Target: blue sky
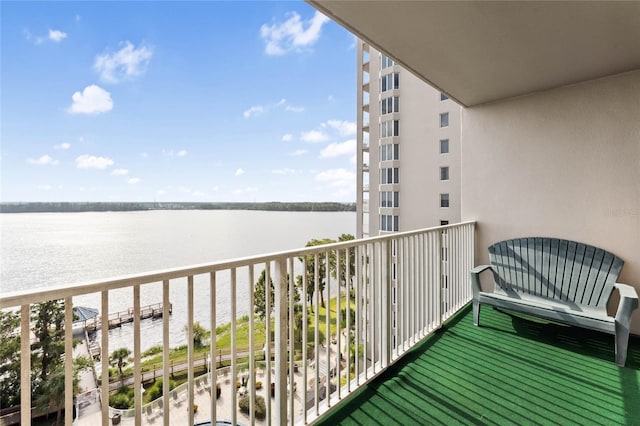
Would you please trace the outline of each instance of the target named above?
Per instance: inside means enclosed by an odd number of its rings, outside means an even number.
[[[354,36],[302,2],[1,2],[1,200],[11,201],[355,201],[355,150],[356,56]]]

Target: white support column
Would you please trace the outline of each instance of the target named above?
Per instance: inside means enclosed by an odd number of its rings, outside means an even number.
[[[169,310],[170,306],[169,291],[169,280],[163,280],[163,332],[162,347],[163,345],[163,395],[162,399],[163,405],[163,422],[164,426],[170,426],[170,380],[166,379],[170,377],[170,342],[169,333],[170,315]]]
[[[216,414],[217,398],[217,372],[216,353],[217,349],[216,344],[217,337],[216,328],[217,324],[216,317],[216,272],[211,272],[210,275],[210,342],[210,360],[211,364],[210,373],[210,399],[211,421],[214,425],[217,418]]]
[[[73,327],[73,305],[71,297],[65,298],[65,350],[64,373],[65,411],[65,426],[71,426],[73,422],[73,354],[73,335],[72,331]]]
[[[188,342],[187,346],[188,350],[187,389],[187,400],[188,424],[190,425],[194,424],[194,413],[193,409],[194,399],[194,393],[195,389],[194,384],[194,332],[193,328],[194,316],[194,279],[192,275],[189,275],[187,279],[187,296],[188,300],[187,309]]]
[[[236,345],[237,335],[236,327],[237,319],[237,307],[236,284],[237,271],[235,267],[230,270],[231,302],[231,363],[232,385],[233,392],[232,393],[232,407],[237,407],[237,395],[235,386],[238,380],[237,373],[237,349]],[[232,422],[235,426],[237,422],[237,410],[233,409],[232,412]],[[190,425],[194,423],[191,421]]]
[[[20,389],[21,409],[21,424],[26,425],[31,425],[31,376],[30,378],[31,366],[30,323],[30,305],[21,305],[21,342],[20,367],[21,371],[20,375],[21,385]]]
[[[254,265],[248,265],[249,291],[249,299],[250,303],[249,316],[249,378],[247,386],[249,388],[250,406],[250,424],[255,424],[255,392],[256,388],[255,383],[256,383],[255,370],[255,336],[254,313],[253,305],[254,307]],[[269,289],[268,283],[265,282],[264,291]],[[213,396],[211,400],[215,400]]]
[[[287,363],[287,300],[286,259],[279,259],[274,262],[275,312],[275,386],[275,423],[281,425],[285,425],[287,421],[287,390],[286,385]]]
[[[134,331],[134,349],[133,353],[134,365],[134,382],[135,426],[141,426],[142,414],[142,393],[141,388],[142,384],[141,377],[141,365],[140,361],[141,355],[141,346],[140,323],[141,319],[140,310],[140,285],[134,285],[133,289],[134,313],[133,327]]]
[[[109,422],[109,344],[108,327],[109,305],[108,299],[109,293],[107,289],[101,292],[101,373],[101,399],[102,421],[102,426],[108,426]]]

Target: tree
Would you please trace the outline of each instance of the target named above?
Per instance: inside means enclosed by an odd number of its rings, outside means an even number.
[[[349,275],[347,278],[347,250],[339,250],[340,256],[340,278],[339,280],[341,285],[346,287],[348,283],[349,289],[352,289],[352,281],[355,274],[355,261],[356,255],[354,249],[349,249]],[[330,264],[331,274],[333,278],[337,278],[337,264],[336,253],[332,251],[330,258]],[[350,241],[356,238],[350,234],[341,234],[338,239],[339,242]]]
[[[299,257],[300,262],[304,262],[306,257],[306,266],[305,273],[307,281],[307,294],[309,303],[313,303],[313,298],[315,291],[315,268],[316,264],[315,260],[316,256],[311,254],[303,257]],[[324,293],[326,282],[326,256],[323,254],[318,254],[318,289],[320,293],[321,301],[321,306],[325,308]],[[309,247],[333,243],[336,241],[326,238],[321,240],[313,239],[307,242],[306,247]]]
[[[63,363],[58,363],[53,371],[52,370],[45,381],[41,383],[38,393],[35,398],[35,403],[37,409],[48,413],[55,408],[56,412],[56,425],[60,424],[62,409],[64,408],[65,394],[65,375]],[[92,360],[86,357],[82,356],[73,360],[73,395],[77,394],[82,391],[79,386],[79,372],[92,366]],[[72,413],[65,413],[65,415],[72,415]]]
[[[263,269],[254,287],[254,312],[262,321],[274,310],[275,304],[275,289],[273,281],[270,277],[270,308],[268,312],[266,306],[266,291],[265,293],[266,270]],[[299,283],[297,281],[294,287],[294,304],[298,303],[300,299]],[[289,286],[287,286],[287,301],[289,294]],[[290,277],[287,272],[287,284],[289,281]]]
[[[262,271],[256,283],[254,290],[254,312],[260,319],[264,320],[267,316],[266,299],[265,283],[266,277],[266,270],[262,270]],[[273,282],[270,277],[269,281],[270,283],[270,306],[269,313],[273,310],[274,306],[274,300],[273,300],[275,292]]]
[[[57,365],[63,362],[61,356],[64,352],[64,306],[62,300],[53,300],[33,305],[31,319],[34,324],[34,333],[37,341],[32,346],[32,351],[36,356],[35,368],[39,368],[39,375],[36,371],[39,381],[36,385],[36,390],[40,382],[45,382],[49,373],[55,369]]]
[[[193,324],[193,339],[195,348],[200,348],[204,346],[205,340],[210,336],[210,332],[203,327],[198,321]],[[186,335],[188,333],[188,325],[185,325],[183,329]]]
[[[20,400],[20,335],[17,331],[20,324],[20,318],[17,313],[9,311],[0,311],[0,345],[0,390],[0,407],[7,407],[19,404]]]
[[[110,359],[111,365],[117,366],[121,383],[121,387],[124,387],[123,367],[126,365],[128,357],[130,356],[131,352],[128,348],[123,348],[116,349],[116,350],[112,352]]]

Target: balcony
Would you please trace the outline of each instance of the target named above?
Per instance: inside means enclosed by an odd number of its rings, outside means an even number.
[[[426,339],[394,366],[371,383],[348,403],[322,418],[318,425],[359,424],[488,424],[623,425],[640,424],[640,391],[638,380],[640,365],[640,338],[633,339],[629,348],[627,367],[619,368],[613,362],[613,337],[605,334],[553,323],[506,311],[483,309],[481,327],[474,327],[470,308],[465,308],[445,325],[440,332]]]
[[[101,333],[98,370],[101,385],[96,390],[86,389],[73,397],[72,356],[64,356],[64,411],[71,414],[75,405],[78,417],[73,424],[107,424],[111,421],[132,424],[188,424],[213,418],[246,424],[263,423],[256,416],[258,401],[264,397],[267,424],[304,424],[316,421],[329,414],[337,404],[379,376],[427,336],[433,333],[467,304],[471,297],[468,270],[473,266],[474,221],[460,224],[213,263],[33,291],[2,294],[0,304],[1,309],[20,309],[21,410],[14,420],[28,425],[31,420],[31,385],[30,308],[35,303],[64,299],[65,324],[73,324],[73,297],[96,293],[100,295],[101,312],[109,313],[109,296],[114,292],[130,292],[132,303],[132,386],[134,409],[119,410],[109,407],[107,395],[119,383],[109,384],[109,356],[115,348],[110,345],[109,333]],[[187,318],[186,382],[170,390],[168,380],[163,381],[161,398],[143,404],[142,395],[151,380],[149,373],[143,374],[141,345],[142,329],[141,308],[141,291],[153,290],[163,305],[162,330],[162,366],[153,373],[154,378],[172,376],[169,340],[169,291],[176,287],[187,295],[187,312],[176,313]],[[216,342],[218,299],[222,293],[230,294],[231,324],[231,349],[224,367],[196,359],[194,339],[194,297],[203,297],[204,292],[210,303],[208,329],[213,331],[207,360],[217,360],[220,354]],[[274,292],[263,292],[265,311],[270,312],[264,321],[254,314],[255,281],[264,269],[266,282],[274,281]],[[249,307],[247,322],[249,348],[262,347],[259,351],[241,350],[237,342],[242,306]],[[287,278],[301,276],[300,301],[307,308],[295,309],[295,280]],[[65,354],[72,354],[72,327],[64,327]],[[248,395],[249,414],[242,413],[237,407],[243,394]],[[442,261],[440,254],[443,247],[448,247],[448,261]],[[202,364],[211,366],[210,371],[195,374]],[[221,397],[216,399],[213,384],[220,385]],[[72,424],[71,416],[65,416],[65,424]],[[261,346],[259,336],[269,336]],[[322,293],[323,277],[329,277]],[[440,287],[446,275],[447,288]],[[257,381],[264,383],[258,390]]]

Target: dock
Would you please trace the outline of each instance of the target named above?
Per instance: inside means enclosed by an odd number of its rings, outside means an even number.
[[[120,327],[124,324],[133,322],[134,316],[134,308],[130,308],[126,310],[114,313],[109,313],[107,322],[109,329]],[[164,309],[162,303],[157,303],[141,307],[140,308],[140,319],[157,318],[162,318]],[[102,328],[102,320],[101,316],[97,316],[92,319],[86,321],[86,329],[88,333],[92,333]],[[172,314],[172,305],[170,302],[169,307],[169,314]]]

